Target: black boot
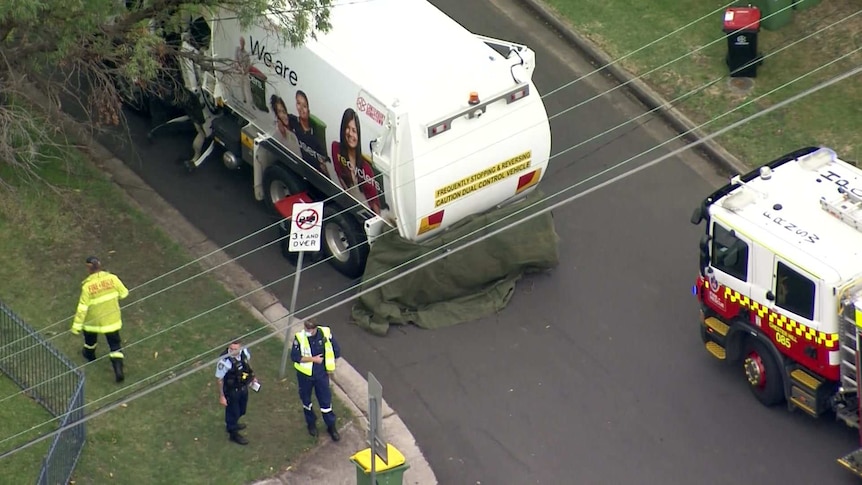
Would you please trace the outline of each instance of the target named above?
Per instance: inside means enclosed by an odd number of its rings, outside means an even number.
[[[123,363],[123,359],[113,359],[111,360],[113,368],[115,374],[116,382],[123,382],[124,380]]]
[[[248,440],[244,437],[239,433],[239,432],[235,431],[230,433],[230,440],[238,444],[242,445],[246,445],[248,444]]]
[[[91,349],[83,348],[82,351],[82,356],[90,362],[96,360],[95,350]]]
[[[340,435],[336,427],[332,426],[327,429],[333,441],[340,441]]]
[[[310,424],[312,425],[308,425],[307,427],[309,434],[313,437],[317,437],[318,435],[318,433],[316,425]]]

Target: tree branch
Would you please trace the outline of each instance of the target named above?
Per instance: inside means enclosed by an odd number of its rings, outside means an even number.
[[[10,13],[0,24],[0,43],[5,42],[8,37],[14,29],[16,25]]]

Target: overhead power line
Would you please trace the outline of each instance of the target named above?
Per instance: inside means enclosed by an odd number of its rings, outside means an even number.
[[[567,152],[575,149],[621,127],[634,122],[658,110],[667,108],[665,106],[658,106],[634,118],[628,120],[599,134],[594,136],[564,150],[550,157],[555,158]],[[238,257],[219,264],[213,268],[185,279],[172,285],[162,289],[137,301],[136,302],[166,291],[208,272],[261,249],[282,239],[282,238],[267,244],[259,246],[244,254]],[[853,14],[805,36],[772,52],[767,54],[764,58],[774,55],[826,30],[840,23],[848,20],[862,13],[862,9]],[[154,334],[149,335],[139,340],[126,345],[126,349],[174,329],[198,318],[203,315],[196,315],[159,331]],[[724,75],[680,96],[669,103],[668,106],[672,105],[679,101],[691,96],[693,94],[703,90],[728,76]],[[820,70],[827,66],[852,54],[852,52],[807,73],[804,77]],[[329,258],[326,258],[307,267],[308,268],[327,262]],[[26,392],[43,383],[39,383],[19,392]],[[222,305],[204,313],[207,314],[226,305]],[[13,356],[28,349],[24,349],[12,354]],[[3,400],[13,397],[8,395],[6,398],[0,399],[1,404]],[[475,153],[488,147],[480,147]],[[263,287],[263,288],[281,281],[279,280]],[[82,368],[91,363],[87,363],[78,368]],[[218,250],[209,253],[209,255],[215,254]],[[294,275],[292,273],[283,279]],[[58,378],[60,376],[56,376],[50,379]],[[751,103],[754,101],[749,101],[746,105]],[[29,348],[35,347],[35,344],[30,347]],[[260,233],[258,231],[252,234]],[[744,69],[744,66],[739,69]],[[717,118],[721,118],[723,115]],[[797,81],[795,80],[790,83]]]
[[[731,2],[716,9],[610,62],[568,82],[544,94],[541,98],[544,99],[588,77],[622,61],[708,18],[734,4]],[[676,62],[692,55],[742,30],[738,29],[655,68],[553,115],[548,117],[549,121],[610,93]],[[202,261],[223,250],[236,245],[276,226],[283,221],[279,220],[209,253],[149,280],[131,289],[133,293],[137,290]],[[262,249],[267,246],[281,241],[283,237],[275,240],[266,245],[259,246],[230,260],[195,274],[169,286],[134,300],[124,305],[123,309],[142,302],[154,296],[186,283],[232,262]],[[43,332],[71,319],[75,315],[70,315],[38,330]],[[441,171],[464,158],[463,156],[437,168],[426,176]],[[431,151],[433,151],[456,141],[467,135],[457,135]],[[329,216],[329,218],[348,212],[362,204],[358,203]],[[517,106],[495,121],[514,115],[521,107]],[[862,12],[861,11],[819,30],[821,32]],[[592,137],[589,142],[624,125],[624,124],[612,128],[599,135]],[[762,18],[765,20],[792,6],[787,6]],[[70,332],[66,330],[48,338],[49,341]],[[764,57],[768,57],[785,49],[784,47]],[[349,2],[344,4],[363,3],[368,0]],[[4,347],[11,346],[22,339],[8,343]],[[329,197],[322,202],[330,202],[335,197]],[[807,39],[816,34],[809,34],[801,40]]]
[[[778,91],[818,70],[823,69],[861,50],[860,47],[811,71],[713,119],[621,162],[581,181],[527,206],[486,226],[450,242],[435,250],[438,254],[411,267],[406,267],[424,258],[415,258],[398,266],[377,277],[404,269],[401,273],[389,277],[312,314],[304,318],[312,318],[406,276],[446,257],[453,252],[465,249],[525,221],[532,219],[637,173],[719,136],[742,125],[772,112],[816,92],[862,72],[862,67],[855,68],[781,101],[771,106],[650,161],[551,204],[546,203],[586,183],[611,172],[650,152],[677,140],[698,129],[749,104],[757,101]],[[214,364],[218,359],[214,359],[102,407],[73,423],[31,440],[0,455],[2,459],[76,425],[89,420],[195,373]],[[249,343],[246,347],[252,347],[272,337],[280,335],[287,329],[285,325]],[[489,228],[501,224],[532,209],[536,210],[474,239],[469,238]],[[30,432],[37,427],[0,441],[5,442]],[[452,249],[448,248],[467,239],[464,243]],[[305,308],[313,308],[320,305],[321,301]],[[258,329],[245,335],[252,335],[264,329]],[[333,298],[336,294],[323,301]]]

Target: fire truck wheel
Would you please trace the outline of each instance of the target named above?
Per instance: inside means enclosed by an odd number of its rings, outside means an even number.
[[[342,213],[340,208],[333,204],[326,204],[324,212],[323,239],[323,248],[330,264],[337,270],[349,278],[359,278],[364,272],[369,249],[364,232],[353,216],[348,213]]]
[[[783,384],[781,370],[774,357],[762,343],[753,339],[747,339],[744,355],[743,368],[751,390],[755,397],[765,406],[772,406],[778,404],[784,400]]]
[[[276,202],[290,195],[294,195],[303,191],[303,185],[299,178],[283,167],[277,164],[271,166],[266,169],[263,175],[264,199],[267,209],[273,214],[280,215],[275,207]]]

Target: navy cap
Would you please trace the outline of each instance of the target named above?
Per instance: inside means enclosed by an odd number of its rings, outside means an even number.
[[[95,256],[90,256],[86,258],[86,263],[88,264],[95,265],[99,265],[100,263],[99,259]]]

